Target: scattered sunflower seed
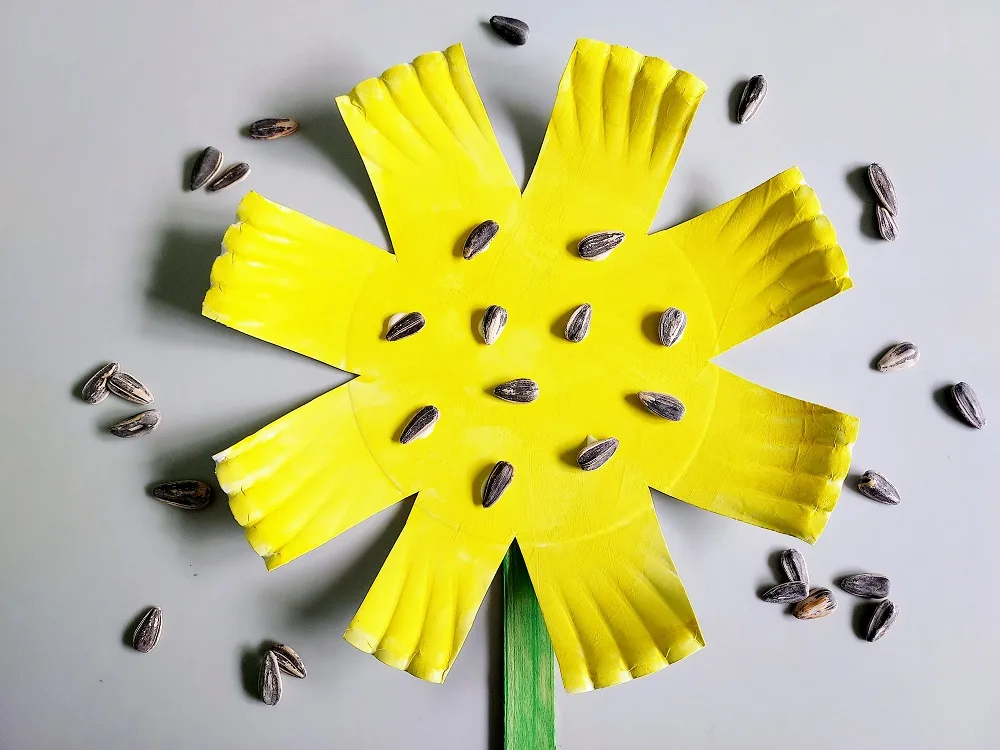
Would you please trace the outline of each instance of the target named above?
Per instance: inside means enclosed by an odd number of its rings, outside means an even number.
[[[197,480],[176,480],[162,483],[155,486],[150,490],[150,494],[155,498],[171,506],[189,510],[197,510],[206,508],[213,500],[213,490],[211,486],[204,482]]]
[[[396,341],[415,334],[421,330],[425,326],[426,321],[423,315],[419,312],[405,313],[407,314],[400,313],[393,316],[389,319],[389,324],[386,335],[386,341]]]
[[[971,386],[964,382],[960,382],[952,387],[951,393],[954,404],[958,412],[969,425],[978,429],[983,429],[986,425],[986,419],[979,401]]]
[[[898,206],[896,193],[893,184],[889,178],[883,167],[876,163],[872,163],[868,168],[868,174],[869,180],[879,202],[891,215],[896,216],[898,213]]]
[[[189,187],[191,191],[197,190],[206,184],[217,174],[223,163],[223,154],[219,149],[209,146],[200,154],[194,164],[190,178]]]
[[[858,489],[865,496],[871,499],[884,504],[895,505],[899,504],[901,498],[895,487],[882,475],[873,471],[866,471],[859,480]]]
[[[889,372],[911,368],[919,359],[920,354],[918,349],[912,342],[901,342],[888,349],[879,360],[877,364],[877,369],[881,372]]]
[[[793,580],[776,585],[761,595],[762,600],[769,603],[779,603],[783,604],[801,602],[808,594],[808,587],[807,583],[803,581]]]
[[[509,462],[501,461],[495,464],[483,486],[482,497],[482,508],[488,508],[495,504],[510,485],[514,475],[514,468]]]
[[[790,581],[796,581],[804,583],[808,587],[809,579],[808,572],[805,560],[802,554],[797,549],[788,549],[781,554],[780,563],[785,574]]]
[[[684,405],[680,400],[673,396],[666,394],[654,392],[644,391],[639,393],[638,397],[648,411],[658,416],[671,421],[679,421],[683,418],[685,411]]]
[[[581,258],[593,261],[603,260],[619,245],[625,240],[625,233],[618,231],[607,231],[589,235],[580,241],[578,245],[578,252]]]
[[[89,404],[97,404],[104,400],[108,395],[108,380],[118,371],[119,365],[115,362],[111,362],[101,368],[93,374],[83,387],[81,393],[82,398]]]
[[[275,655],[280,671],[300,679],[303,679],[308,675],[304,663],[297,653],[289,646],[283,644],[279,644],[272,647],[269,651]]]
[[[741,97],[738,108],[737,119],[739,124],[743,124],[749,121],[755,114],[763,100],[767,91],[767,83],[762,75],[756,75],[748,80]]]
[[[261,140],[271,140],[287,136],[292,134],[298,130],[299,124],[296,120],[288,118],[266,118],[253,122],[249,128],[249,134],[251,138]]]
[[[116,436],[122,438],[129,438],[143,435],[152,431],[157,427],[161,419],[160,412],[154,409],[145,411],[117,423],[109,428],[111,433]]]
[[[879,604],[874,612],[866,633],[866,640],[869,642],[875,642],[883,636],[896,620],[898,612],[896,605],[890,600],[886,599]]]
[[[261,668],[258,686],[261,699],[265,705],[272,706],[277,704],[281,697],[282,691],[282,686],[280,674],[280,668],[278,658],[274,651],[268,651],[264,657]]]
[[[490,305],[486,310],[480,324],[480,332],[486,344],[491,345],[497,340],[503,331],[508,319],[508,313],[502,306],[496,305]]]
[[[886,208],[880,204],[876,206],[876,218],[878,231],[881,238],[886,241],[893,241],[897,239],[898,235],[898,226],[896,220],[893,216]]]
[[[499,226],[497,222],[493,220],[487,220],[475,227],[469,235],[465,243],[463,251],[463,257],[468,260],[481,253],[487,250],[499,230]]]
[[[248,164],[244,162],[240,162],[229,167],[220,175],[208,184],[207,190],[210,192],[216,192],[240,182],[248,176],[250,172],[250,168]]]
[[[132,375],[119,370],[111,376],[108,382],[108,389],[110,393],[124,400],[141,405],[147,405],[153,402],[153,397],[148,388]]]
[[[400,442],[404,444],[410,443],[414,440],[424,438],[430,435],[440,417],[440,412],[437,407],[429,405],[422,408],[413,416],[404,428],[400,437]]]
[[[518,378],[499,385],[494,388],[494,395],[503,400],[514,403],[530,403],[536,400],[539,395],[539,385],[534,381],[527,378]]]
[[[836,610],[838,604],[831,591],[825,588],[816,588],[811,591],[808,596],[800,601],[796,606],[793,612],[794,616],[799,619],[815,619],[824,617]]]
[[[618,448],[619,444],[619,439],[612,437],[590,443],[579,452],[577,459],[578,465],[585,471],[590,471],[598,469],[606,463],[614,454]]]
[[[846,592],[857,597],[875,599],[883,599],[889,595],[890,583],[888,577],[878,574],[863,573],[844,577],[839,586]]]
[[[514,18],[496,15],[490,18],[489,23],[498,36],[509,43],[516,46],[524,45],[527,41],[530,31],[528,25],[524,22]]]
[[[159,607],[154,606],[149,609],[140,621],[134,632],[132,642],[134,649],[142,653],[148,653],[154,648],[160,635],[162,623],[162,613]]]
[[[679,342],[683,336],[686,328],[687,320],[686,313],[677,308],[671,307],[662,314],[659,321],[658,330],[658,334],[660,342],[663,346],[669,347]]]
[[[583,304],[576,308],[568,320],[565,331],[565,336],[567,340],[576,343],[582,342],[588,335],[592,317],[592,308],[590,304]]]

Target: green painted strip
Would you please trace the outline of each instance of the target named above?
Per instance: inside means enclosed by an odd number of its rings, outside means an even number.
[[[551,642],[520,550],[515,541],[508,551],[503,564],[505,715],[504,734],[504,750],[555,750],[554,681],[554,659]]]

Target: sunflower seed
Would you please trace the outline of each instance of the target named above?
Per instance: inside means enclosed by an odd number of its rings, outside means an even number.
[[[208,184],[207,190],[210,192],[216,192],[240,182],[248,176],[250,172],[250,168],[248,164],[244,162],[240,162],[229,167],[220,175]]]
[[[883,636],[896,620],[898,612],[896,605],[890,600],[886,599],[879,604],[874,612],[866,633],[866,640],[869,642],[875,642]]]
[[[519,20],[514,18],[496,15],[492,17],[489,22],[491,26],[498,36],[509,43],[516,46],[524,45],[527,41],[529,34],[529,28],[527,24]]]
[[[748,80],[741,97],[738,108],[737,119],[739,124],[743,124],[749,121],[755,114],[766,94],[767,88],[767,83],[763,76],[756,75]]]
[[[881,372],[888,372],[901,370],[911,368],[919,359],[920,354],[917,347],[911,342],[902,342],[889,348],[879,360],[877,364],[877,369]]]
[[[859,480],[858,489],[863,495],[871,499],[884,504],[895,505],[900,503],[900,497],[898,491],[886,478],[874,471],[866,471]]]
[[[201,153],[195,162],[190,178],[189,187],[191,191],[197,190],[206,184],[217,174],[223,163],[223,153],[219,150],[213,147],[209,146]]]
[[[510,485],[514,475],[514,468],[509,462],[501,461],[495,464],[483,486],[482,495],[482,508],[488,508],[495,504]]]
[[[785,574],[790,581],[796,581],[804,583],[808,586],[809,580],[808,572],[805,560],[802,554],[797,549],[788,549],[781,554],[780,563]]]
[[[539,388],[537,383],[531,379],[523,378],[518,378],[494,387],[494,395],[503,400],[515,403],[530,403],[537,399],[539,395]]]
[[[463,256],[467,261],[482,252],[486,251],[499,230],[499,226],[497,222],[492,220],[487,220],[475,227],[469,235],[465,243],[463,251]]]
[[[499,338],[508,320],[508,313],[504,308],[498,305],[490,305],[486,310],[480,324],[480,332],[486,344],[491,345]]]
[[[685,408],[682,402],[673,396],[666,394],[654,392],[644,391],[638,393],[638,397],[645,407],[652,413],[658,416],[671,421],[680,421],[685,414]]]
[[[269,651],[275,655],[280,671],[300,679],[303,679],[308,675],[304,663],[297,653],[289,646],[283,644],[279,644],[272,647]]]
[[[117,423],[109,428],[111,433],[116,436],[122,438],[129,438],[143,435],[152,431],[157,427],[161,419],[159,411],[154,409],[145,411]]]
[[[581,258],[593,261],[602,260],[608,256],[610,252],[623,242],[625,238],[625,233],[618,231],[607,231],[589,235],[580,241],[578,245],[578,252]]]
[[[577,459],[578,465],[585,471],[590,471],[598,469],[608,461],[614,454],[618,448],[619,442],[618,438],[612,437],[590,443],[579,452]]]
[[[254,122],[249,127],[249,134],[251,138],[261,140],[272,140],[290,135],[297,131],[299,124],[296,120],[288,118],[266,118]]]
[[[658,330],[658,334],[660,342],[663,346],[669,347],[679,342],[683,336],[686,328],[687,320],[686,313],[677,308],[671,307],[662,314],[659,321]]]
[[[960,382],[952,387],[951,393],[954,404],[960,415],[971,426],[982,430],[986,425],[986,419],[979,401],[971,386],[964,382]]]
[[[387,341],[396,341],[407,337],[417,333],[425,326],[426,322],[424,316],[419,312],[413,312],[404,314],[401,313],[393,316],[389,321],[389,326],[385,337]]]
[[[783,603],[781,604],[793,603],[802,601],[808,595],[808,586],[806,582],[795,580],[776,585],[761,595],[762,600],[769,603]]]
[[[258,686],[261,699],[265,705],[272,706],[277,704],[281,697],[282,687],[278,657],[274,651],[268,651],[264,657],[261,668]]]
[[[794,616],[799,619],[815,619],[827,616],[835,610],[838,604],[831,591],[825,588],[816,588],[811,591],[808,596],[800,601],[796,606],[793,612]]]
[[[154,648],[160,635],[162,623],[162,613],[160,608],[154,606],[147,611],[140,621],[133,634],[132,644],[135,649],[142,653],[148,653]]]
[[[211,486],[204,482],[196,480],[176,480],[162,483],[155,486],[150,490],[150,494],[155,498],[171,506],[189,510],[197,510],[205,508],[213,501],[213,490]]]
[[[890,581],[886,576],[878,574],[862,573],[845,577],[840,583],[840,587],[846,592],[857,597],[875,599],[883,599],[889,595]]]
[[[582,342],[588,336],[592,315],[592,308],[590,304],[583,304],[576,308],[568,320],[565,331],[565,336],[567,340],[576,343]]]
[[[104,400],[108,395],[108,381],[118,370],[119,366],[117,362],[112,362],[100,368],[96,373],[95,372],[82,388],[81,395],[84,400],[90,404],[97,404]]]
[[[422,408],[413,416],[404,428],[400,437],[400,442],[404,444],[410,443],[414,440],[424,438],[431,434],[436,424],[440,417],[440,412],[437,407],[428,405]]]
[[[890,242],[896,240],[898,236],[898,226],[896,220],[886,208],[880,204],[876,206],[876,216],[878,232],[882,239]]]
[[[868,168],[868,174],[869,180],[879,202],[891,215],[896,216],[898,213],[898,206],[896,193],[893,184],[889,178],[883,167],[876,163],[872,163]]]
[[[108,388],[110,393],[122,399],[136,404],[147,405],[153,402],[153,397],[149,389],[133,376],[121,370],[112,375],[108,382]]]

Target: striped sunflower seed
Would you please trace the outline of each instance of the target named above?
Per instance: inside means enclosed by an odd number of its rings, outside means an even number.
[[[129,438],[144,435],[154,430],[160,422],[161,418],[159,411],[152,409],[140,413],[117,423],[109,428],[112,435],[122,438]]]
[[[249,128],[249,134],[251,138],[261,140],[271,140],[287,136],[292,134],[298,130],[299,124],[296,120],[288,118],[265,118],[252,123]]]
[[[408,313],[399,313],[390,317],[387,332],[385,337],[387,341],[396,341],[415,334],[424,328],[426,321],[423,315],[419,312],[412,312]]]
[[[258,685],[261,699],[265,705],[272,706],[277,704],[281,697],[282,691],[282,685],[278,658],[274,651],[268,651],[264,657],[261,668]]]
[[[861,493],[868,498],[884,504],[895,505],[900,503],[900,495],[894,486],[882,475],[873,471],[865,471],[859,481],[858,488]]]
[[[497,502],[510,485],[514,475],[514,468],[509,462],[501,461],[495,464],[484,484],[482,492],[482,508],[488,508]]]
[[[208,184],[207,190],[210,192],[216,192],[240,182],[250,174],[250,166],[244,162],[240,162],[229,167],[221,174]]]
[[[889,595],[890,583],[888,577],[878,574],[862,573],[845,577],[840,583],[840,587],[846,592],[857,597],[873,599],[883,599]]]
[[[489,22],[494,31],[500,38],[512,45],[519,46],[523,45],[527,42],[530,30],[526,23],[515,18],[496,15],[491,17]]]
[[[499,230],[499,226],[497,222],[493,220],[486,220],[473,229],[466,241],[463,250],[463,257],[468,260],[488,249]]]
[[[410,420],[404,428],[400,437],[401,444],[407,444],[417,439],[425,438],[431,434],[437,422],[440,418],[440,410],[431,404],[420,409]]]
[[[638,393],[638,397],[648,411],[662,418],[672,421],[680,421],[683,417],[685,413],[685,408],[683,403],[675,397],[670,395],[656,392],[643,391]]]
[[[978,429],[983,429],[986,425],[986,419],[978,398],[970,385],[964,382],[960,382],[952,387],[951,393],[954,404],[958,412],[969,425]]]
[[[788,549],[781,554],[780,563],[785,574],[790,581],[796,581],[801,582],[808,586],[809,580],[808,572],[805,560],[802,554],[797,549]]]
[[[686,313],[677,308],[671,307],[662,314],[659,321],[658,330],[658,334],[660,342],[663,346],[668,347],[672,346],[680,341],[684,334],[687,323],[687,318]]]
[[[89,404],[97,404],[104,400],[108,395],[108,380],[119,370],[119,365],[115,362],[111,362],[101,368],[91,376],[83,387],[81,393],[82,398]]]
[[[112,375],[108,382],[108,389],[110,393],[124,400],[141,405],[147,405],[153,402],[153,397],[148,388],[132,375],[119,370],[119,371]]]
[[[568,320],[565,331],[565,338],[571,342],[578,343],[583,341],[587,336],[589,332],[592,316],[592,308],[590,304],[583,304],[576,308]]]
[[[499,385],[494,388],[494,395],[505,401],[516,403],[529,403],[535,401],[539,395],[539,385],[534,381],[527,378],[518,378]]]
[[[209,182],[218,172],[222,166],[223,162],[223,154],[219,149],[209,146],[200,154],[194,164],[190,178],[189,187],[191,191],[198,190]]]
[[[886,599],[879,604],[874,612],[866,633],[866,640],[869,642],[874,642],[878,640],[883,636],[896,620],[898,612],[896,605],[890,600]]]
[[[580,241],[578,245],[578,252],[581,258],[593,261],[603,260],[619,245],[625,240],[625,233],[618,231],[607,231],[589,235]]]
[[[918,349],[912,342],[901,342],[888,349],[879,360],[877,364],[877,369],[881,372],[889,372],[907,369],[916,364],[919,359],[920,354]]]
[[[779,603],[784,604],[800,602],[808,596],[808,587],[807,583],[803,581],[793,580],[776,585],[761,595],[762,600],[769,603]]]
[[[898,215],[898,206],[896,193],[892,182],[882,166],[876,163],[872,163],[868,168],[868,177],[879,203],[893,216]]]
[[[590,471],[598,469],[606,463],[614,454],[617,450],[619,445],[619,439],[610,437],[602,440],[591,442],[580,451],[577,458],[578,465],[585,471]]]
[[[169,505],[188,510],[197,510],[206,508],[213,500],[213,488],[208,484],[198,480],[175,480],[162,483],[155,486],[150,490],[150,494],[155,498]]]
[[[876,220],[878,232],[882,239],[890,242],[896,240],[898,236],[898,226],[895,217],[883,206],[880,204],[876,206]]]
[[[154,648],[160,635],[162,624],[162,610],[155,606],[149,609],[141,619],[133,634],[132,643],[134,649],[142,653],[148,653]]]
[[[496,342],[506,326],[508,319],[508,313],[502,306],[496,305],[490,305],[486,310],[480,323],[480,332],[486,344],[491,345]]]
[[[838,604],[831,591],[826,588],[816,588],[811,591],[808,596],[800,601],[796,606],[793,612],[794,616],[799,619],[817,619],[828,615],[836,610]]]
[[[304,679],[307,675],[306,668],[302,659],[291,647],[283,644],[279,644],[272,647],[269,651],[275,655],[278,665],[280,671],[300,679]]]
[[[739,124],[743,124],[749,121],[755,114],[763,100],[767,91],[767,83],[762,75],[754,75],[747,83],[742,94],[737,113],[737,119]]]

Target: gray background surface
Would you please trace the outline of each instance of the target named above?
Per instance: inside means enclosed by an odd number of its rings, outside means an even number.
[[[426,685],[344,644],[341,636],[402,525],[408,506],[391,509],[293,564],[268,575],[223,504],[188,516],[145,497],[143,488],[157,480],[212,474],[210,455],[343,380],[337,371],[204,320],[198,310],[220,239],[244,190],[249,188],[380,245],[387,243],[364,169],[334,107],[334,96],[393,64],[460,40],[515,176],[526,177],[539,147],[561,73],[576,36],[593,36],[667,58],[710,84],[655,225],[667,227],[745,191],[792,164],[800,165],[839,232],[857,288],[728,353],[720,363],[765,385],[853,413],[863,420],[853,470],[877,469],[896,482],[905,500],[896,508],[878,506],[847,488],[822,540],[805,554],[816,582],[866,568],[889,573],[902,615],[891,634],[874,646],[856,638],[850,598],[828,619],[803,624],[754,596],[773,575],[768,558],[789,540],[658,496],[656,504],[670,549],[708,638],[708,649],[654,676],[579,697],[556,693],[561,748],[990,748],[1000,746],[1000,659],[992,578],[999,562],[1000,480],[995,470],[1000,425],[978,433],[952,419],[935,399],[936,389],[960,379],[975,385],[988,413],[1000,414],[996,194],[1000,7],[983,0],[921,12],[929,3],[658,2],[356,3],[175,0],[161,3],[39,1],[0,9],[0,343],[0,503],[0,744],[1,748],[497,748],[499,615],[494,587],[445,685]],[[165,420],[154,436],[125,442],[106,435],[106,425],[135,411],[120,401],[89,407],[73,396],[82,380],[105,359],[117,359],[152,387]],[[288,685],[280,706],[268,710],[244,690],[256,680],[252,650],[268,637],[292,643],[309,663],[309,679]],[[901,195],[900,240],[891,245],[871,239],[871,207],[853,171],[875,159],[887,167]],[[216,195],[183,191],[187,160],[209,142],[254,168],[246,184]],[[164,608],[164,636],[152,655],[139,656],[122,643],[128,621],[151,602]],[[740,128],[729,121],[733,86],[762,71],[771,89],[754,122]],[[905,338],[919,343],[924,359],[909,373],[879,376],[869,363],[885,346]],[[250,142],[239,131],[252,120],[273,114],[298,117],[302,133],[274,144]],[[533,26],[530,44],[517,50],[498,43],[480,24],[496,11],[521,16]]]

